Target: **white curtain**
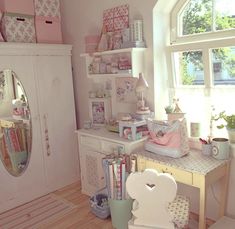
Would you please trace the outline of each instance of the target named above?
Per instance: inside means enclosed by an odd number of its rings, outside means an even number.
[[[174,94],[176,98],[179,98],[179,103],[182,111],[186,113],[186,117],[188,122],[188,128],[191,122],[199,122],[201,127],[201,136],[205,137],[209,136],[210,132],[210,123],[211,115],[217,114],[220,112],[225,111],[227,115],[235,114],[235,88],[229,87],[224,87],[222,88],[216,87],[211,89],[199,88],[180,88],[174,89]],[[226,129],[219,129],[215,126],[221,124],[222,120],[220,121],[213,121],[212,124],[213,124],[212,133],[214,137],[227,137],[227,133]],[[216,109],[212,112],[212,106]]]

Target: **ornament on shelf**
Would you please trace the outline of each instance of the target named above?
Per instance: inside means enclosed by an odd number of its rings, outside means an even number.
[[[179,98],[175,98],[173,99],[174,107],[174,111],[172,112],[177,113],[182,113],[182,111],[180,107],[179,106]]]
[[[104,51],[108,50],[108,38],[107,31],[105,26],[103,26],[101,34],[99,43],[98,44],[97,51]]]
[[[166,113],[168,117],[169,122],[170,121],[179,119],[184,117],[185,113],[183,113],[179,105],[179,98],[174,98],[173,100],[173,104],[166,107],[165,108]]]

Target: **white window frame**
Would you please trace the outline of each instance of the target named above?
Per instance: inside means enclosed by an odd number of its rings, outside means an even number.
[[[181,44],[194,42],[210,40],[214,40],[228,38],[234,38],[235,36],[235,29],[229,29],[222,31],[215,31],[190,35],[181,35],[181,31],[180,20],[178,20],[179,15],[180,15],[190,0],[178,0],[176,4],[172,10],[170,15],[171,19],[171,28],[170,43],[173,44]]]
[[[169,87],[173,89],[181,87],[185,88],[197,88],[204,87],[208,89],[215,87],[230,87],[235,88],[235,85],[218,85],[214,86],[212,76],[213,76],[212,71],[212,64],[210,61],[211,49],[224,47],[235,46],[235,29],[231,29],[223,31],[209,32],[200,34],[186,35],[180,35],[180,27],[181,29],[180,21],[178,17],[184,9],[184,8],[190,0],[179,0],[174,7],[171,12],[171,28],[170,43],[167,47],[167,59],[168,65],[171,70],[169,73]],[[175,74],[173,55],[174,52],[193,51],[195,50],[202,51],[203,58],[204,72],[204,86],[192,85],[188,86],[184,85],[177,85]]]

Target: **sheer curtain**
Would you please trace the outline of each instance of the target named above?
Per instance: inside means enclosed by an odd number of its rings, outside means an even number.
[[[179,103],[182,110],[184,112],[188,122],[188,127],[190,131],[190,122],[200,122],[201,132],[201,137],[206,137],[210,135],[210,122],[211,116],[219,113],[220,112],[224,111],[228,114],[235,114],[235,88],[225,86],[223,87],[217,87],[209,89],[201,88],[179,88],[173,89],[175,97],[179,99]],[[227,137],[227,133],[226,128],[218,129],[216,126],[222,123],[224,121],[222,120],[217,121],[212,121],[212,136],[217,137]],[[212,111],[212,105],[215,108]]]

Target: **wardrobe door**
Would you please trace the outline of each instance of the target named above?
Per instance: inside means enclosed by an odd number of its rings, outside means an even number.
[[[28,101],[30,113],[31,120],[32,136],[31,134],[32,145],[31,152],[26,169],[21,173],[16,176],[7,171],[7,170],[1,160],[0,163],[0,212],[7,210],[29,201],[46,193],[47,192],[45,184],[44,163],[42,150],[41,137],[40,126],[35,83],[32,57],[26,56],[0,56],[0,71],[7,69],[11,70],[16,74],[24,89]],[[1,117],[2,119],[7,118],[13,118],[9,113],[9,117]],[[4,108],[0,106],[0,110]]]
[[[43,139],[43,144],[45,159],[45,163],[47,184],[50,190],[54,190],[77,181],[79,179],[78,174],[78,160],[76,138],[75,134],[76,126],[74,100],[71,66],[71,56],[40,56],[36,57],[37,69],[37,78],[39,97],[40,118],[41,122]]]

